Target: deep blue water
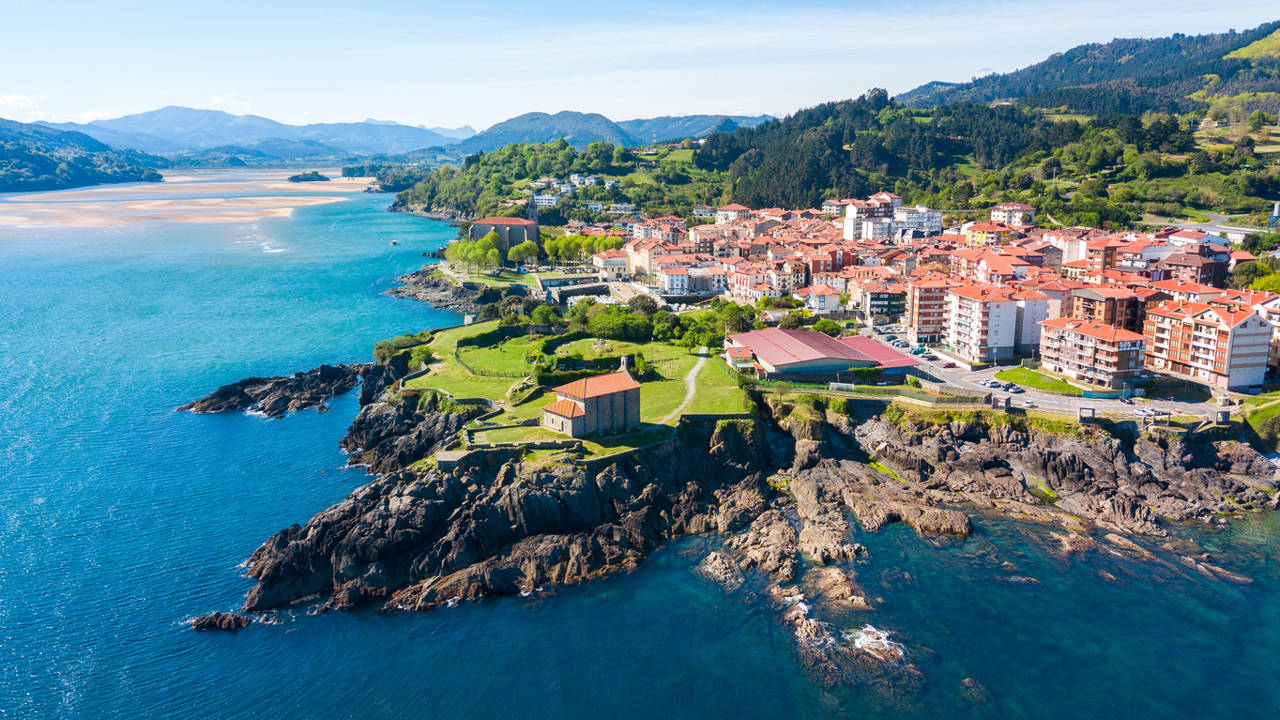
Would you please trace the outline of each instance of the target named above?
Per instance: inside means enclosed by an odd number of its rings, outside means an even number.
[[[336,444],[356,409],[354,396],[336,400],[327,414],[307,412],[279,420],[174,413],[172,408],[242,376],[293,372],[325,362],[364,360],[378,338],[453,322],[456,316],[379,293],[454,233],[448,225],[385,212],[386,196],[360,196],[250,225],[158,224],[109,229],[0,228],[0,596],[0,716],[30,718],[304,717],[771,718],[783,717],[1266,718],[1280,710],[1275,664],[1280,654],[1280,524],[1266,516],[1205,539],[1229,566],[1256,579],[1250,586],[1210,582],[1174,567],[1123,562],[1097,554],[1062,561],[1044,550],[1039,531],[987,521],[968,542],[934,547],[900,527],[858,538],[872,549],[858,575],[879,609],[847,623],[871,622],[901,639],[925,678],[918,693],[892,702],[864,684],[826,691],[798,670],[792,638],[766,609],[743,598],[724,595],[691,572],[709,539],[694,539],[666,548],[633,574],[533,598],[480,603],[419,615],[284,612],[278,625],[255,625],[235,635],[196,634],[182,624],[193,615],[238,607],[249,584],[238,565],[267,536],[336,502],[366,478],[347,468]],[[961,697],[963,677],[980,681],[990,699],[976,704]],[[1035,577],[1040,583],[1009,583],[1010,574]]]

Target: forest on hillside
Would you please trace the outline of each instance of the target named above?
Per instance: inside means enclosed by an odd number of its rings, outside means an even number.
[[[690,218],[694,205],[736,201],[752,207],[817,208],[826,198],[863,196],[889,189],[911,202],[955,212],[979,210],[1001,201],[1029,202],[1060,223],[1125,226],[1160,217],[1197,218],[1208,211],[1261,216],[1280,194],[1275,160],[1280,154],[1280,131],[1275,114],[1254,110],[1243,123],[1205,134],[1220,125],[1203,112],[1061,116],[1021,105],[960,103],[923,110],[893,102],[883,90],[874,90],[857,99],[822,104],[758,126],[712,135],[701,147],[635,149],[595,142],[580,151],[563,141],[534,145],[515,145],[469,156],[462,164],[425,171],[421,180],[396,196],[395,209],[446,211],[461,215],[524,214],[526,209],[512,202],[531,196],[529,180],[580,173],[617,180],[617,187],[585,187],[539,214],[544,224],[559,224],[568,219],[607,220],[586,204],[631,202],[647,215],[676,213]]]
[[[1070,106],[1074,111],[1100,114],[1158,112],[1187,112],[1211,107],[1216,99],[1250,95],[1251,110],[1264,109],[1275,113],[1280,107],[1280,57],[1265,50],[1280,31],[1280,21],[1243,31],[1200,35],[1177,34],[1163,38],[1130,38],[1083,45],[1052,55],[1042,62],[1008,73],[993,74],[964,83],[929,83],[896,98],[905,104],[919,108],[961,102],[985,103],[1003,99],[1018,99],[1034,107]]]

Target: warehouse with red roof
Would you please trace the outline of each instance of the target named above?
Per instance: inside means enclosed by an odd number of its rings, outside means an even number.
[[[770,328],[761,330],[735,334],[728,337],[729,357],[734,352],[733,348],[745,348],[751,352],[761,373],[769,376],[782,375],[835,373],[858,367],[872,367],[878,364],[875,358],[823,333],[808,330]]]

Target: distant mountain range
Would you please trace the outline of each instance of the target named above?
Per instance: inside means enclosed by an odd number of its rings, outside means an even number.
[[[637,146],[678,139],[703,137],[713,133],[758,125],[773,118],[767,115],[753,116],[702,115],[684,116],[671,116],[615,122],[600,114],[563,111],[553,114],[537,112],[523,114],[497,124],[474,136],[463,141],[448,149],[453,152],[466,154],[493,150],[512,143],[541,143],[562,138],[576,147],[583,147],[593,141],[604,141],[623,146]]]
[[[230,146],[254,147],[263,143],[277,147],[287,147],[281,140],[305,144],[294,148],[320,154],[349,155],[404,152],[430,146],[448,145],[466,136],[466,131],[448,130],[449,135],[429,129],[379,121],[290,125],[255,115],[235,115],[220,111],[171,106],[158,110],[88,123],[45,123],[50,127],[81,132],[110,145],[166,155],[197,154],[211,148]]]
[[[108,183],[161,180],[161,175],[153,168],[167,165],[166,159],[132,151],[119,151],[83,133],[64,131],[39,125],[0,119],[0,192],[47,190]]]
[[[990,75],[964,83],[931,82],[895,97],[898,102],[920,108],[959,102],[988,102],[1013,99],[1035,107],[1066,107],[1089,114],[1136,114],[1148,111],[1184,112],[1212,104],[1215,100],[1236,98],[1275,111],[1280,105],[1280,95],[1248,97],[1248,93],[1280,93],[1280,22],[1272,22],[1247,31],[1191,36],[1180,34],[1156,39],[1117,39],[1105,44],[1085,44],[1014,72]]]
[[[81,133],[110,146],[169,156],[177,165],[255,164],[319,158],[349,159],[358,156],[394,156],[412,152],[428,157],[455,158],[517,142],[546,142],[562,137],[578,147],[598,140],[632,146],[758,125],[770,116],[699,115],[633,120],[617,123],[599,114],[575,112],[527,113],[499,123],[479,133],[469,126],[457,128],[424,128],[369,118],[363,122],[287,125],[264,117],[172,106],[158,110],[88,123],[44,123],[46,127]]]

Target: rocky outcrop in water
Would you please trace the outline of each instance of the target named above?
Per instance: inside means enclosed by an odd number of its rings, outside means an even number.
[[[220,612],[215,612],[195,618],[191,622],[192,628],[197,631],[217,631],[234,632],[247,627],[252,623],[252,618],[238,613]]]
[[[361,375],[369,372],[373,366],[365,364],[326,365],[290,376],[262,378],[250,378],[221,387],[197,401],[181,406],[177,410],[198,413],[215,413],[246,410],[260,413],[269,417],[277,417],[287,413],[314,407],[325,409],[324,403],[328,398],[346,393],[360,382]]]
[[[371,473],[380,474],[400,470],[443,449],[455,439],[467,422],[488,411],[487,405],[455,405],[436,392],[402,397],[381,397],[363,406],[339,445],[349,453],[349,464],[366,465]]]
[[[508,297],[527,297],[527,288],[522,285],[511,285],[502,289],[476,284],[459,284],[439,275],[435,269],[429,267],[401,276],[397,279],[401,284],[387,291],[389,295],[423,301],[436,308],[468,313],[478,313],[483,306],[497,303]]]

